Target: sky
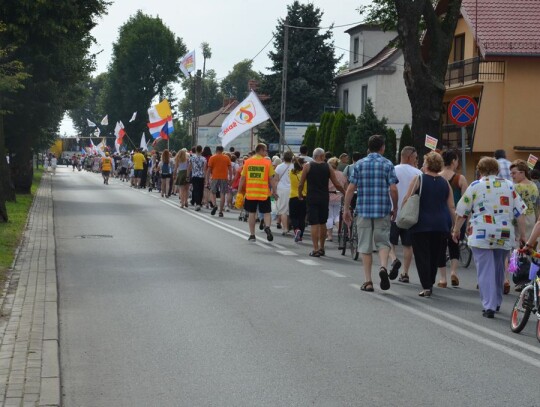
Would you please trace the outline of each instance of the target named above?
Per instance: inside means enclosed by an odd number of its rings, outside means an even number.
[[[98,20],[98,25],[91,31],[97,43],[90,49],[90,53],[97,53],[95,75],[106,71],[111,59],[113,43],[118,39],[118,30],[127,20],[139,10],[151,16],[159,16],[167,27],[182,39],[188,50],[196,49],[196,63],[198,69],[202,69],[202,54],[199,47],[202,42],[208,42],[212,51],[212,58],[207,60],[206,67],[216,71],[218,80],[225,77],[235,64],[245,59],[251,59],[260,53],[253,61],[253,69],[265,73],[270,62],[267,56],[268,52],[273,49],[273,41],[261,52],[271,38],[280,18],[286,18],[287,6],[294,0],[201,0],[188,2],[183,0],[163,0],[159,1],[137,0],[113,0],[107,14]],[[337,56],[343,55],[342,62],[347,61],[346,51],[349,47],[349,35],[343,32],[353,25],[363,20],[357,10],[362,5],[368,4],[371,0],[300,0],[301,3],[312,3],[323,12],[322,23],[323,27],[353,24],[348,26],[334,28],[333,33]],[[61,124],[60,134],[69,136],[75,134],[71,121],[67,116]]]

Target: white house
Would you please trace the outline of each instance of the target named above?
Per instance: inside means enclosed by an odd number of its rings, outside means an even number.
[[[344,112],[353,114],[358,117],[363,111],[368,98],[372,101],[378,118],[386,117],[388,121],[388,126],[394,129],[399,140],[404,124],[411,124],[412,118],[411,109],[404,82],[403,75],[404,60],[402,51],[389,43],[397,37],[396,31],[385,32],[378,25],[361,24],[344,31],[350,35],[350,56],[348,69],[340,72],[336,78],[339,105]]]

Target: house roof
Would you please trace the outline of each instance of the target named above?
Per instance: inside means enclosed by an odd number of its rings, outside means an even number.
[[[239,103],[237,100],[233,100],[223,107],[216,111],[212,112],[199,116],[198,121],[198,126],[203,127],[220,127],[227,116]]]
[[[335,79],[338,80],[347,78],[356,75],[372,71],[376,68],[381,66],[385,64],[390,58],[398,52],[402,52],[399,49],[393,46],[385,46],[379,53],[369,60],[362,66],[357,68],[349,69],[337,75]]]
[[[382,29],[381,25],[377,24],[367,23],[361,23],[359,24],[354,26],[343,32],[348,33],[349,33],[357,31],[361,29],[364,30],[382,31]]]
[[[482,55],[487,56],[540,56],[540,1],[526,0],[463,0],[461,8],[462,15],[472,31]]]

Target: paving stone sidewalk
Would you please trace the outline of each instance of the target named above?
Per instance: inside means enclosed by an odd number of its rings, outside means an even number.
[[[53,218],[52,183],[50,175],[44,174],[29,214],[28,224],[1,303],[0,326],[0,406],[61,406],[60,387],[57,286]]]

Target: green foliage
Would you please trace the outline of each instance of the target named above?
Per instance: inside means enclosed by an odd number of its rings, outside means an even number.
[[[234,65],[233,68],[221,82],[220,87],[225,97],[234,98],[240,101],[244,99],[248,94],[250,90],[248,86],[248,81],[253,80],[260,81],[260,74],[254,71],[252,68],[253,61],[246,59]]]
[[[310,124],[307,128],[304,137],[303,142],[302,144],[306,145],[308,148],[308,155],[312,155],[314,149],[315,149],[317,133],[317,126],[314,124]]]
[[[286,121],[309,122],[315,122],[323,112],[325,105],[335,105],[335,85],[333,80],[336,72],[336,67],[339,60],[335,55],[331,30],[298,29],[289,27],[288,48]],[[259,93],[269,95],[270,99],[265,102],[265,106],[278,127],[280,126],[280,117],[282,86],[284,30],[285,19],[279,19],[274,34],[274,50],[268,53],[273,65],[269,67],[271,73],[263,76]],[[320,26],[323,12],[312,3],[302,3],[295,1],[287,7],[287,19],[290,26],[311,28]],[[260,135],[266,142],[277,142],[277,133],[270,125],[264,131],[260,131]]]
[[[120,28],[118,41],[113,44],[113,55],[103,95],[103,111],[109,115],[109,122],[108,133],[112,135],[116,121],[122,120],[129,136],[134,135],[136,139],[140,139],[140,135],[147,130],[148,115],[147,110],[151,105],[157,103],[163,99],[167,93],[171,94],[169,85],[177,81],[179,76],[178,59],[186,53],[186,48],[181,39],[176,37],[172,31],[167,27],[159,17],[151,17],[139,11]],[[127,123],[133,112],[138,112],[136,120],[131,123]]]
[[[391,128],[387,128],[385,142],[385,148],[384,157],[385,157],[390,160],[393,164],[396,164],[396,153],[397,139],[395,131]]]
[[[219,84],[216,79],[216,74],[214,70],[209,69],[206,74],[206,78],[200,78],[201,88],[201,97],[199,102],[197,111],[199,116],[208,113],[215,111],[222,107],[223,97],[219,89]],[[196,77],[191,77],[183,80],[182,83],[182,88],[184,91],[184,98],[180,101],[179,108],[183,120],[191,121],[193,117],[193,104],[195,88]]]
[[[75,2],[71,0],[58,0],[54,1],[28,1],[24,2],[8,1],[0,2],[0,14],[6,25],[6,30],[0,37],[0,50],[12,47],[13,51],[6,62],[20,61],[29,77],[21,83],[24,87],[6,96],[2,103],[6,110],[14,112],[5,118],[6,147],[14,155],[11,164],[16,189],[21,192],[28,192],[31,185],[32,169],[29,165],[33,148],[38,149],[48,147],[56,137],[59,124],[66,110],[73,108],[81,101],[80,93],[81,85],[86,80],[93,66],[93,60],[88,51],[93,39],[90,33],[100,15],[104,13],[108,2],[101,0],[89,0],[82,2]]]
[[[324,133],[326,126],[327,123],[329,119],[329,114],[328,112],[324,112],[321,117],[319,126],[315,140],[314,148],[318,148],[319,147],[324,148]]]
[[[367,100],[364,112],[358,117],[356,124],[350,127],[347,136],[346,148],[351,156],[353,151],[357,151],[363,154],[367,154],[368,150],[368,138],[376,134],[386,136],[387,128],[386,126],[387,122],[387,118],[378,119],[372,103],[370,99]]]
[[[335,156],[339,156],[341,153],[345,152],[345,143],[347,135],[348,129],[348,124],[346,115],[342,111],[338,111],[335,116],[335,119],[332,127],[330,141],[329,145],[328,150],[333,152]]]
[[[87,84],[83,91],[84,100],[81,105],[69,111],[69,115],[73,122],[75,128],[81,135],[88,135],[96,129],[88,126],[87,119],[88,119],[99,125],[99,123],[107,113],[103,108],[101,101],[104,96],[103,93],[104,88],[107,82],[107,73],[101,73],[95,77],[91,77],[86,84]]]
[[[407,123],[403,128],[401,134],[398,153],[398,157],[400,157],[401,153],[401,152],[405,146],[414,146],[414,141],[411,130],[410,126]]]
[[[203,79],[206,75],[206,60],[211,58],[212,56],[212,52],[210,46],[208,42],[202,42],[200,46],[202,51],[203,59],[203,69],[202,73]]]
[[[333,126],[333,124],[335,120],[335,113],[330,111],[327,121],[325,125],[324,132],[321,136],[322,143],[321,147],[326,151],[330,151],[331,134]]]

